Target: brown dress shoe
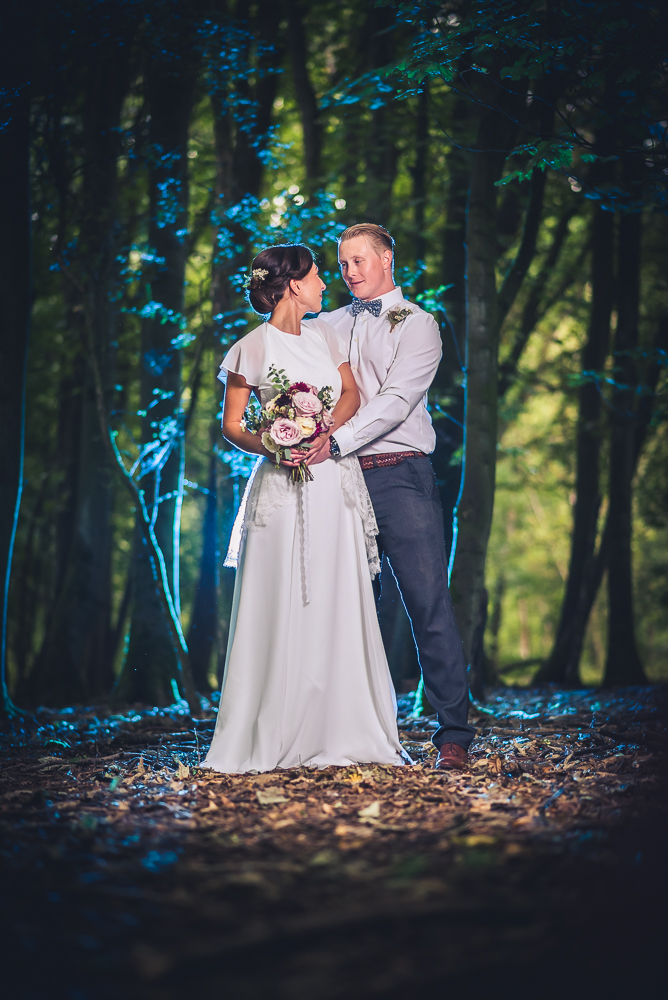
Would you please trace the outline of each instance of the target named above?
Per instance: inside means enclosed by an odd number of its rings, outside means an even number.
[[[455,743],[445,743],[439,749],[439,754],[434,768],[441,770],[452,769],[462,770],[466,768],[468,764],[468,755],[466,750],[462,747]]]

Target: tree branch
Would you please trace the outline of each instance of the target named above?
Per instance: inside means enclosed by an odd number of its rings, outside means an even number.
[[[568,227],[571,219],[575,213],[575,207],[571,207],[560,219],[555,230],[551,245],[538,275],[532,286],[521,316],[520,328],[516,335],[508,357],[499,365],[499,397],[503,398],[511,385],[521,356],[534,329],[556,299],[561,297],[574,279],[574,274],[571,270],[560,284],[558,290],[541,309],[541,302],[546,286],[559,258],[563,245],[568,234]],[[585,246],[584,253],[589,249]]]
[[[126,467],[116,441],[116,434],[111,428],[106,411],[102,380],[90,322],[86,321],[90,356],[94,376],[97,408],[104,440],[113,457],[115,465],[140,514],[139,523],[154,569],[157,596],[163,610],[176,656],[181,688],[192,716],[200,713],[201,708],[192,677],[188,649],[170,589],[164,556],[158,543],[144,497],[144,491],[139,489]]]
[[[544,170],[534,169],[531,178],[531,192],[526,212],[524,229],[520,246],[514,261],[508,271],[498,295],[498,325],[500,329],[517,295],[535,254],[540,221],[542,212],[546,179]]]

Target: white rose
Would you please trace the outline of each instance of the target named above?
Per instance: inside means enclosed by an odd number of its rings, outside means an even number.
[[[274,441],[269,433],[265,431],[262,435],[261,438],[262,443],[266,450],[273,453],[277,453],[280,450],[278,445]]]
[[[303,438],[308,438],[312,436],[316,429],[316,422],[313,417],[297,416],[296,415],[295,422],[299,427],[302,434]]]
[[[270,400],[265,404],[263,408],[264,408],[265,412],[269,413],[273,412],[274,408],[275,408],[276,400],[279,397],[275,397]]]

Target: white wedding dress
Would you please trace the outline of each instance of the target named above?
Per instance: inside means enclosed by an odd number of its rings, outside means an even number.
[[[248,485],[232,537],[228,562],[237,565],[225,671],[214,739],[203,766],[229,773],[268,771],[278,767],[345,765],[363,763],[402,764],[404,759],[396,724],[396,701],[378,623],[370,574],[379,571],[373,511],[356,457],[325,461],[312,467],[314,480],[303,485],[291,483],[289,470],[261,458]],[[220,376],[224,382],[227,371],[243,374],[248,384],[256,386],[263,404],[277,394],[267,378],[270,365],[284,370],[290,382],[304,381],[319,388],[330,385],[337,400],[342,390],[338,366],[348,360],[336,332],[322,320],[304,321],[300,336],[289,335],[266,323],[243,338],[226,355]]]

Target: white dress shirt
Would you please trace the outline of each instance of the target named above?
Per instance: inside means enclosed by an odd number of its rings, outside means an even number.
[[[426,404],[428,390],[434,378],[442,353],[441,340],[438,325],[432,316],[403,297],[401,288],[397,287],[380,297],[381,311],[378,319],[366,310],[354,317],[351,305],[320,315],[336,332],[342,341],[361,395],[361,406],[357,413],[337,430],[334,435],[343,455],[356,451],[360,456],[412,450],[430,454],[434,451],[436,438]],[[396,325],[392,331],[388,313],[391,309],[411,309],[411,315]]]

